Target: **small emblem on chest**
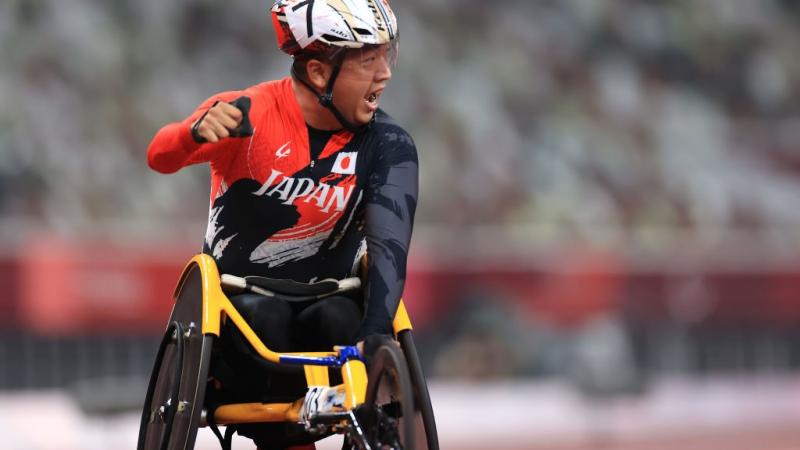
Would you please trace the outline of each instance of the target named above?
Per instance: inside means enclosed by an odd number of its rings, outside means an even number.
[[[285,157],[289,156],[291,152],[291,147],[290,149],[289,145],[291,141],[287,141],[284,145],[277,149],[275,153],[276,159],[284,158]]]
[[[332,173],[345,174],[354,174],[355,172],[357,156],[357,152],[339,152],[331,170]]]

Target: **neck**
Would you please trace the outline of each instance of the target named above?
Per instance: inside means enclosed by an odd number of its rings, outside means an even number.
[[[321,130],[337,130],[343,128],[331,111],[321,105],[317,97],[310,90],[303,86],[292,76],[292,85],[294,93],[300,107],[305,122],[312,127]]]

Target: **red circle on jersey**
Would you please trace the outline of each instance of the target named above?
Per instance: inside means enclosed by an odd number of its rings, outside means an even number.
[[[349,168],[351,160],[351,157],[349,156],[345,156],[340,162],[340,166],[342,170],[346,170]]]

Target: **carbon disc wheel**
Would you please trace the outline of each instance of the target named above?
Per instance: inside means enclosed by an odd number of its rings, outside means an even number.
[[[406,361],[399,347],[393,343],[383,345],[375,352],[369,372],[367,390],[364,406],[365,432],[368,441],[374,450],[416,450],[415,433],[414,395]]]
[[[146,395],[141,418],[137,450],[191,450],[194,446],[204,400],[214,335],[202,335],[202,288],[199,268],[195,267],[185,275],[175,303],[166,332],[159,348]]]

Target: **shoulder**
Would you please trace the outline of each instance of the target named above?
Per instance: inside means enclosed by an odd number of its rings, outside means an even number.
[[[243,89],[218,92],[207,99],[206,102],[223,101],[229,102],[243,96],[249,97],[253,103],[258,103],[262,105],[273,103],[284,95],[287,89],[287,79],[274,80],[262,82]]]
[[[370,153],[377,167],[389,167],[409,164],[418,165],[417,148],[411,135],[388,114],[380,109],[375,113],[375,119],[370,125],[368,131],[368,142],[372,142]]]
[[[272,107],[276,107],[281,100],[285,96],[286,86],[286,79],[266,81],[249,87],[239,93],[250,98],[254,106],[267,109]]]
[[[405,150],[416,154],[416,146],[412,137],[394,118],[381,109],[378,109],[375,114],[375,118],[370,127],[370,131],[378,141],[380,146],[394,148],[400,150]]]

